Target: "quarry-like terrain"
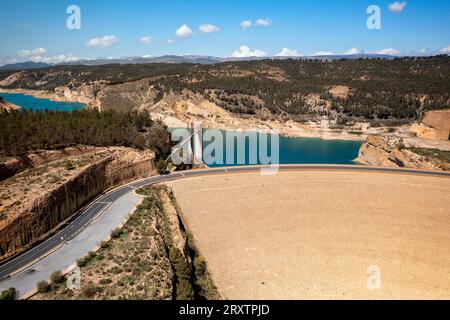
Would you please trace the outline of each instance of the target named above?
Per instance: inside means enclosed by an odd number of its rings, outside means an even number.
[[[16,105],[7,102],[2,99],[0,99],[0,112],[7,111],[16,110],[20,108]]]
[[[273,176],[264,176],[254,173],[192,178],[169,183],[183,212],[186,227],[194,235],[199,251],[205,258],[213,279],[222,295],[227,299],[450,299],[449,251],[450,242],[448,209],[450,205],[450,180],[446,177],[438,177],[398,174],[324,171],[302,171],[298,172],[282,172]],[[380,271],[380,286],[367,288],[373,270]]]
[[[142,202],[130,216],[124,226],[116,229],[111,234],[111,239],[102,242],[95,252],[89,252],[85,257],[78,260],[77,265],[82,276],[80,288],[67,288],[66,283],[66,278],[61,277],[57,281],[53,276],[50,282],[44,281],[37,284],[38,293],[31,297],[35,300],[164,300],[220,299],[217,289],[212,281],[203,257],[198,255],[191,235],[187,234],[180,218],[177,205],[171,190],[163,186],[150,186],[136,191],[143,198]]]
[[[0,260],[20,252],[46,237],[50,233],[68,219],[82,206],[99,194],[114,186],[133,180],[156,173],[154,166],[154,153],[150,151],[138,151],[134,149],[121,147],[101,148],[84,147],[84,148],[70,148],[63,151],[52,151],[30,154],[26,162],[27,166],[20,167],[21,162],[13,159],[3,163],[1,168],[5,180],[0,182]]]
[[[321,137],[327,139],[355,139],[364,140],[369,134],[383,134],[389,131],[401,132],[404,127],[421,119],[427,111],[450,108],[450,101],[448,96],[450,77],[448,57],[434,57],[421,59],[369,60],[338,61],[330,62],[291,60],[268,60],[224,63],[213,65],[155,63],[144,65],[63,66],[23,71],[0,71],[0,89],[19,92],[30,92],[38,96],[67,101],[77,101],[87,104],[91,109],[128,111],[132,109],[149,110],[154,118],[159,118],[171,126],[185,126],[188,121],[203,120],[205,127],[224,129],[257,130],[275,130],[285,135],[304,137]]]

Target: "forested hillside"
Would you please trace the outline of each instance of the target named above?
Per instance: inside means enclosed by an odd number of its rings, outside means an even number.
[[[84,110],[69,112],[53,112],[47,111],[43,112],[21,111],[0,112],[0,156],[20,156],[30,151],[43,149],[50,150],[82,145],[99,146],[123,146],[141,149],[150,148],[156,153],[157,158],[166,157],[170,151],[170,137],[168,131],[161,123],[151,121],[147,113],[138,113],[134,112],[126,113],[118,113],[113,111],[101,112],[94,110]]]
[[[144,79],[159,92],[159,98],[165,93],[187,90],[202,94],[207,99],[232,112],[252,115],[263,109],[277,115],[283,115],[294,119],[300,115],[337,115],[349,117],[362,117],[368,119],[418,119],[428,110],[450,108],[450,59],[447,55],[428,58],[399,58],[390,60],[378,59],[342,60],[325,62],[318,60],[267,60],[223,63],[215,65],[181,64],[114,65],[94,66],[61,66],[35,70],[23,71],[19,73],[11,71],[0,73],[0,86],[7,88],[23,88],[52,90],[62,86],[74,88],[88,84],[112,85]],[[339,92],[332,91],[337,87]]]

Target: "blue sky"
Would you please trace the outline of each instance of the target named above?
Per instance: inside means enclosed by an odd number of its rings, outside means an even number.
[[[260,56],[289,55],[310,55],[320,52],[339,54],[362,52],[369,53],[380,52],[400,55],[450,53],[450,0],[411,0],[407,1],[361,0],[280,0],[276,1],[174,0],[170,1],[134,0],[0,0],[0,64],[29,60],[49,62],[57,62],[81,58],[114,57],[177,54],[210,55],[219,57],[256,55]],[[81,8],[81,30],[70,30],[66,27],[67,7],[74,4]],[[368,5],[377,4],[381,9],[381,30],[369,30],[366,25]],[[247,28],[242,27],[242,21],[251,21],[251,26]],[[198,28],[203,25],[203,32]]]

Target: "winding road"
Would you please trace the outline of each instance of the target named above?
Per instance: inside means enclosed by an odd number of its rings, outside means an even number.
[[[24,252],[0,264],[0,289],[15,287],[19,292],[19,296],[24,297],[35,290],[36,283],[41,280],[47,280],[52,272],[56,270],[65,270],[74,264],[76,260],[84,256],[102,241],[108,238],[110,232],[121,225],[141,200],[133,191],[142,187],[172,180],[204,175],[211,175],[241,173],[260,171],[265,166],[247,166],[243,167],[232,167],[178,172],[168,175],[150,177],[127,184],[111,190],[99,196],[88,205],[77,213],[74,218],[59,231],[43,242]],[[425,175],[450,178],[450,173],[404,169],[384,168],[344,165],[281,165],[277,169],[281,171],[300,170],[316,171],[321,170],[344,171],[353,171]]]

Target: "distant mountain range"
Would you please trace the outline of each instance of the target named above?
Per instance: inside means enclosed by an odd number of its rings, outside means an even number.
[[[160,63],[183,63],[206,64],[214,64],[232,61],[248,61],[253,60],[276,59],[280,60],[291,59],[298,59],[302,60],[309,59],[322,60],[326,61],[344,59],[394,59],[395,56],[375,54],[357,54],[355,55],[335,55],[313,56],[291,57],[259,57],[237,58],[222,58],[210,56],[203,56],[189,55],[183,56],[169,55],[157,57],[127,57],[115,59],[103,58],[88,60],[80,60],[56,65],[90,65],[123,64],[137,64]],[[9,70],[22,70],[42,68],[53,66],[56,64],[49,64],[38,62],[27,62],[12,64],[8,64],[0,67],[0,70],[4,71]]]
[[[0,67],[0,70],[22,70],[31,69],[42,68],[50,66],[49,64],[43,63],[37,63],[29,61],[29,62],[18,63],[14,64],[8,64]]]

